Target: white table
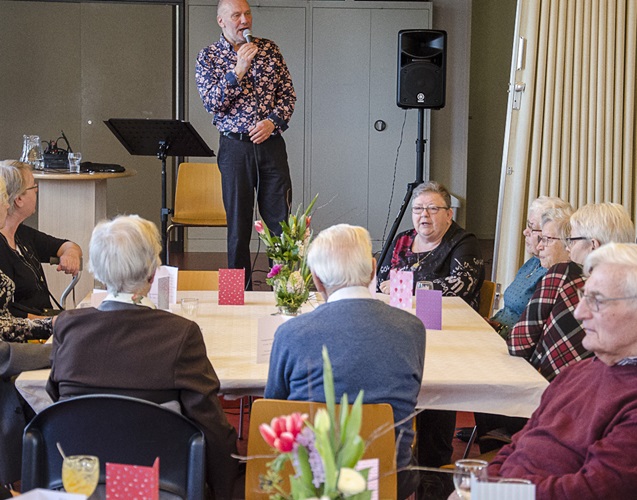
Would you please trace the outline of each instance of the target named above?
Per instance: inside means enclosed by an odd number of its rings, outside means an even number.
[[[444,297],[443,302],[443,330],[428,330],[423,384],[419,396],[419,406],[431,409],[486,412],[525,417],[529,417],[538,405],[541,396],[548,383],[534,368],[523,359],[510,356],[504,342],[473,309],[460,299]],[[276,310],[271,292],[247,292],[244,306],[217,306],[217,292],[179,292],[179,297],[198,297],[200,301],[198,322],[201,326],[209,357],[221,382],[221,392],[231,395],[262,395],[265,387],[268,369],[267,363],[256,364],[258,318],[272,314]],[[44,390],[48,374],[48,369],[22,373],[15,383],[18,389],[37,412],[51,403]],[[314,300],[302,308],[306,311],[318,305]],[[180,306],[174,306],[173,311],[178,312]]]
[[[74,174],[52,171],[34,171],[33,175],[39,187],[38,200],[38,226],[39,230],[56,237],[70,240],[78,244],[83,251],[85,268],[87,267],[89,243],[92,232],[97,222],[106,218],[106,201],[107,180],[128,177],[136,175],[134,168],[121,173],[88,173]],[[70,276],[56,271],[57,266],[43,265],[49,289],[58,301],[71,280]],[[75,288],[77,298],[85,297],[94,287],[93,276],[85,269]]]

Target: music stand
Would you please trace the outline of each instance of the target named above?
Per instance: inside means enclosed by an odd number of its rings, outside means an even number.
[[[116,119],[112,118],[104,122],[111,131],[131,155],[155,156],[162,161],[162,197],[161,220],[162,244],[162,262],[164,261],[167,244],[167,218],[172,211],[166,207],[166,156],[180,157],[184,156],[213,157],[214,153],[190,123],[180,120],[158,119]]]

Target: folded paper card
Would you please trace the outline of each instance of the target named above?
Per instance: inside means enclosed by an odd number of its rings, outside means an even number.
[[[390,305],[396,307],[410,310],[412,307],[413,285],[413,273],[410,271],[402,271],[392,269],[390,272]]]
[[[421,320],[427,329],[440,330],[442,329],[442,291],[436,290],[416,289],[416,314]]]
[[[158,500],[159,496],[159,457],[157,457],[152,467],[112,463],[106,463],[106,500],[133,500],[137,499],[152,500]]]
[[[19,498],[25,500],[83,500],[87,498],[85,495],[66,493],[62,491],[48,490],[40,488],[36,488],[20,495],[19,494]]]
[[[536,494],[536,488],[534,484],[524,484],[522,480],[500,478],[491,478],[487,481],[477,481],[475,477],[471,479],[471,500],[535,500]]]
[[[157,270],[154,277],[148,297],[159,309],[169,310],[171,304],[177,304],[177,290],[178,268],[170,266],[160,266]]]
[[[279,314],[267,316],[258,318],[257,347],[257,364],[269,363],[269,360],[275,333],[278,327],[292,317]]]
[[[219,269],[219,281],[218,304],[221,305],[244,305],[244,293],[245,273],[245,269]]]

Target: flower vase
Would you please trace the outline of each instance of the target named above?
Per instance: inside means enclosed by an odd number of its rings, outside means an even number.
[[[301,313],[300,309],[296,308],[292,308],[285,305],[278,305],[278,310],[280,315],[285,316],[292,317],[297,316]]]

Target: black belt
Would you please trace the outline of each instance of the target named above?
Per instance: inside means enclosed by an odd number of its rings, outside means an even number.
[[[247,133],[236,133],[227,131],[220,133],[224,136],[231,139],[246,142],[252,142],[249,134]]]

